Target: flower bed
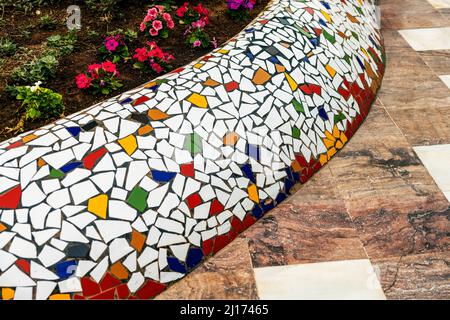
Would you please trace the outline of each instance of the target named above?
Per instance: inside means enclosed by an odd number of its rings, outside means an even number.
[[[42,80],[41,86],[49,89],[62,96],[65,111],[60,115],[67,115],[86,108],[104,99],[133,88],[160,74],[182,66],[212,50],[215,46],[228,40],[236,34],[266,6],[268,0],[261,0],[244,20],[235,20],[229,15],[226,1],[207,0],[205,1],[190,1],[188,7],[190,14],[180,15],[184,7],[184,1],[172,1],[173,8],[160,14],[160,19],[153,19],[147,34],[141,31],[143,23],[149,23],[153,15],[154,11],[149,15],[148,10],[152,5],[143,5],[138,1],[109,1],[117,3],[113,12],[107,10],[106,1],[88,1],[80,4],[82,29],[78,33],[68,34],[65,23],[67,7],[74,1],[56,1],[40,7],[31,7],[30,2],[24,1],[12,1],[17,7],[5,7],[0,24],[0,116],[3,120],[0,130],[0,141],[24,131],[37,128],[58,118],[54,113],[45,117],[29,118],[25,119],[25,111],[20,101],[14,98],[17,93],[7,89],[10,85],[33,86],[36,81]],[[81,83],[81,76],[75,81],[77,75],[84,73],[89,65],[109,61],[116,64],[121,86],[113,86],[106,90],[96,90],[77,87],[77,83]],[[161,50],[169,55],[164,58],[158,57],[150,57],[143,63],[142,58],[143,48],[153,52],[148,45],[149,40],[157,43]],[[150,31],[155,34],[156,29],[152,27],[155,20],[160,21],[165,28],[158,30],[158,36],[151,36]],[[161,26],[156,22],[157,30]]]

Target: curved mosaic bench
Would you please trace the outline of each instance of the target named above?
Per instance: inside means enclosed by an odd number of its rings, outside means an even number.
[[[226,45],[193,63],[140,87],[35,131],[25,134],[0,144],[0,286],[2,299],[101,299],[152,298],[227,244],[269,210],[284,200],[296,183],[304,183],[345,145],[368,113],[382,78],[384,57],[381,39],[368,6],[361,0],[274,0],[259,18]]]

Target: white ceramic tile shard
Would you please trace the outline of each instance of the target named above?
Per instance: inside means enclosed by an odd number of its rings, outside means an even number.
[[[441,27],[439,28],[433,28],[411,29],[400,30],[398,31],[402,36],[414,50],[419,51],[442,50],[450,50],[450,27]]]
[[[442,145],[418,146],[413,148],[417,155],[436,183],[437,185],[443,192],[450,201],[448,195],[450,192],[450,144],[444,144]]]
[[[376,274],[369,260],[364,259],[362,260],[351,260],[305,264],[258,268],[254,268],[256,284],[260,299],[275,300],[384,300],[385,296]]]
[[[434,8],[439,9],[445,9],[450,8],[450,0],[427,0]]]
[[[439,76],[439,77],[450,90],[450,75],[441,75],[443,76]]]

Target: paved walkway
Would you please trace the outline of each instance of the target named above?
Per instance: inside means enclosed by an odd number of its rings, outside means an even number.
[[[381,0],[382,24],[388,61],[385,78],[377,100],[368,118],[344,150],[285,203],[267,215],[217,255],[191,274],[160,295],[159,299],[284,299],[337,298],[402,299],[450,299],[450,114],[450,0]]]

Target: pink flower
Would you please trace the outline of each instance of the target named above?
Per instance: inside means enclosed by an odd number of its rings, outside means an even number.
[[[193,47],[200,47],[202,43],[200,40],[196,40],[193,44]]]
[[[88,77],[84,74],[78,74],[75,78],[77,87],[80,89],[84,89],[88,88],[91,84],[92,79]]]
[[[152,28],[151,28],[149,32],[151,36],[157,36],[158,35],[158,31],[156,29]]]
[[[113,63],[109,61],[107,61],[102,63],[102,68],[107,72],[113,73],[116,72],[116,65]]]
[[[147,15],[154,17],[153,20],[158,14],[158,12],[157,8],[153,7],[154,8],[150,8],[148,11]]]
[[[174,24],[173,20],[169,20],[168,22],[167,20],[167,27],[171,29],[173,29],[175,25]]]
[[[146,26],[144,22],[143,21],[140,25],[140,31],[143,32],[145,30]]]
[[[164,13],[163,15],[163,19],[166,21],[168,21],[172,20],[171,15],[167,13]]]
[[[200,19],[200,20],[192,22],[192,27],[195,28],[203,28],[205,27],[205,23],[204,20]]]
[[[106,37],[105,45],[106,49],[112,52],[113,50],[114,52],[119,45],[119,42],[114,38],[112,37],[108,37],[107,39]]]
[[[162,67],[158,64],[157,63],[153,63],[151,66],[154,71],[158,73],[161,73],[163,71]]]
[[[161,30],[163,27],[163,25],[161,21],[159,20],[154,20],[152,24],[153,28],[157,31]]]

